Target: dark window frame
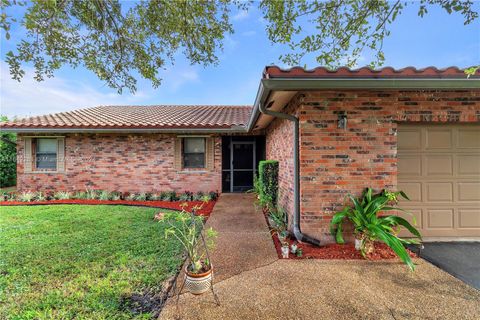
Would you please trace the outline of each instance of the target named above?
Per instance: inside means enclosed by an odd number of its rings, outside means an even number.
[[[182,138],[182,168],[187,169],[206,169],[206,164],[207,142],[205,137],[186,137]],[[186,149],[186,145],[185,141],[188,139],[202,139],[203,143],[203,152],[186,152],[185,147]],[[203,155],[203,163],[197,165],[193,164],[187,163],[189,161],[187,156],[190,155],[194,156],[199,155]]]

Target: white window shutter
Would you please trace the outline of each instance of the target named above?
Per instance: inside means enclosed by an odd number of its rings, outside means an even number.
[[[57,172],[65,172],[65,139],[62,137],[57,139]]]
[[[31,173],[32,171],[32,138],[28,137],[25,137],[24,140],[24,172],[27,173]]]

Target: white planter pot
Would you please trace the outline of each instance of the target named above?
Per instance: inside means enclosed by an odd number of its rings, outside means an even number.
[[[282,258],[287,259],[288,259],[289,255],[289,246],[282,246],[281,250],[282,252]]]
[[[355,239],[355,248],[356,250],[360,250],[361,248],[362,242],[363,241],[359,239]]]
[[[193,274],[187,271],[187,267],[185,270],[185,278],[186,276],[185,285],[186,289],[191,293],[197,295],[207,292],[211,288],[213,276],[213,268],[206,272],[201,274]]]

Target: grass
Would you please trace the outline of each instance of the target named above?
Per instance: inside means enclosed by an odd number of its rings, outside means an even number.
[[[159,209],[121,206],[98,206],[57,205],[43,206],[0,207],[0,319],[150,319],[157,300],[155,296],[161,291],[163,281],[176,272],[181,263],[181,248],[178,242],[164,239],[163,231],[165,224],[153,220],[154,215]]]

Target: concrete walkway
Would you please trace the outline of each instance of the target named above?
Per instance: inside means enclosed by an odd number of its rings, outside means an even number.
[[[418,260],[417,270],[412,274],[404,265],[397,262],[343,261],[327,260],[278,260],[262,214],[254,210],[252,195],[231,194],[221,196],[208,223],[219,231],[218,245],[212,255],[212,262],[215,267],[215,286],[221,305],[217,307],[210,292],[200,296],[182,294],[180,298],[180,314],[176,312],[175,299],[169,299],[159,319],[273,319],[462,319],[477,319],[480,312],[480,292],[466,285],[462,282],[423,260]]]
[[[211,254],[211,259],[215,269],[214,280],[218,282],[246,271],[270,264],[278,259],[264,216],[254,205],[255,199],[253,194],[223,194],[215,206],[210,218],[207,222],[207,227],[211,227],[218,232],[218,236],[215,248]]]

